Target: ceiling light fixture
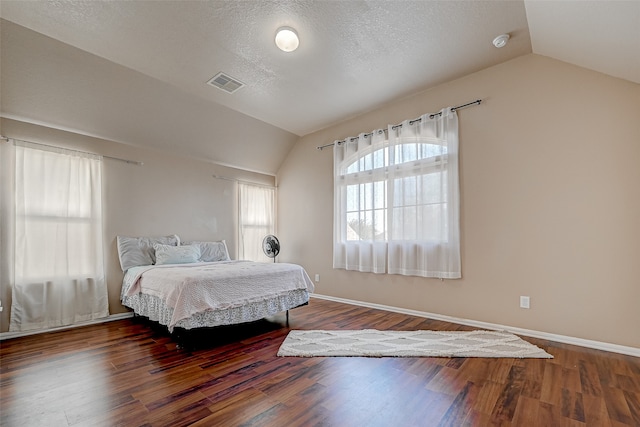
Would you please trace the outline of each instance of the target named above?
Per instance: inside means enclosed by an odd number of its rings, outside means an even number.
[[[297,49],[299,45],[299,41],[297,33],[294,28],[288,27],[282,27],[277,30],[275,38],[275,42],[279,49],[285,52],[291,52]]]
[[[497,48],[501,48],[505,46],[510,38],[510,34],[503,34],[498,36],[492,41],[493,45]]]

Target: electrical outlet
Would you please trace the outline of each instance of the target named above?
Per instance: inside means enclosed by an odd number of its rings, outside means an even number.
[[[320,280],[320,276],[319,274],[315,274],[315,282],[319,282]]]
[[[529,309],[530,307],[530,297],[528,296],[520,296],[520,308]]]

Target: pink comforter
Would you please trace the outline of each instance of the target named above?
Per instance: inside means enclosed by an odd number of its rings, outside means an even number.
[[[224,262],[153,266],[139,273],[126,293],[127,297],[139,293],[155,296],[163,300],[166,305],[174,310],[170,326],[199,312],[232,308],[258,302],[270,297],[286,296],[292,290],[305,289],[313,293],[314,286],[305,270],[299,265],[284,263],[262,263],[247,261],[230,261]]]

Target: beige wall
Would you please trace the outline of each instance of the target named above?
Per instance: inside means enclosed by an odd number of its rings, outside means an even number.
[[[315,293],[603,342],[640,348],[640,85],[536,55],[528,55],[431,89],[299,140],[279,171],[279,235],[282,245],[280,260],[301,263],[311,275],[320,274]],[[314,147],[460,103],[482,98],[483,104],[460,111],[463,280],[444,281],[394,275],[378,275],[332,269],[332,149],[319,151]],[[531,310],[518,308],[520,295],[531,296]]]
[[[177,234],[184,240],[226,240],[233,258],[236,248],[235,226],[237,207],[235,185],[233,181],[212,178],[215,175],[273,185],[274,177],[221,166],[194,159],[184,158],[156,150],[144,149],[6,119],[1,119],[1,134],[14,138],[49,144],[144,162],[143,167],[112,160],[105,159],[103,165],[105,255],[110,309],[111,314],[127,311],[119,302],[120,289],[123,277],[117,254],[116,235],[147,236]],[[10,288],[4,275],[0,284],[0,297],[4,306],[1,316],[0,332],[6,332],[8,328],[10,308]],[[1,265],[0,272],[6,275],[6,265]],[[2,264],[7,262],[6,256],[2,256]]]
[[[639,85],[536,55],[529,55],[440,86],[301,139],[278,172],[278,232],[283,246],[279,260],[301,263],[311,275],[321,274],[316,293],[640,348],[640,101]],[[460,111],[463,279],[449,281],[333,270],[331,261],[333,200],[331,150],[317,151],[316,146],[471,100],[482,97],[483,104]],[[212,179],[212,174],[270,184],[274,178],[163,153],[4,119],[0,120],[2,135],[143,161],[144,167],[104,160],[106,261],[111,313],[124,312],[118,298],[122,275],[118,264],[115,235],[153,235],[177,233],[184,239],[227,239],[233,256],[235,252],[235,185],[230,181]],[[3,278],[0,289],[4,309],[0,317],[0,333],[8,329],[10,290]],[[519,309],[519,295],[531,296],[531,310]]]

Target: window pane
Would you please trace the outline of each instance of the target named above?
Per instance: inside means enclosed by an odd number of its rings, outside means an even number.
[[[378,209],[373,212],[374,222],[374,238],[377,240],[387,240],[386,225],[386,209]]]
[[[394,146],[394,164],[400,164],[435,158],[446,154],[446,148],[444,145],[429,143],[419,143],[408,142]]]
[[[394,180],[394,206],[416,205],[417,199],[416,177],[408,177],[400,179]]]
[[[374,208],[379,209],[386,208],[386,181],[379,181],[375,183],[374,190]]]
[[[387,158],[388,148],[387,148],[377,150],[373,153],[374,157],[373,166],[375,168],[379,168],[383,167],[388,166]]]
[[[356,212],[352,213],[347,213],[347,240],[367,240],[371,238],[372,234],[371,232],[372,228],[372,224],[370,218],[367,220],[366,212]]]
[[[425,159],[433,157],[441,156],[446,154],[446,146],[438,144],[430,143],[422,143],[418,144],[418,148],[419,152],[418,157],[420,159]]]
[[[388,147],[385,147],[363,156],[349,164],[344,170],[344,174],[351,174],[359,172],[382,168],[388,166]]]
[[[273,261],[264,254],[262,248],[262,241],[265,236],[275,232],[275,189],[267,187],[244,184],[238,184],[239,210],[239,224],[238,228],[239,236],[238,255],[240,259],[259,261]]]
[[[358,210],[360,205],[359,202],[359,185],[348,185],[346,195],[346,207],[347,211],[353,211]]]
[[[420,208],[420,213],[424,219],[421,222],[424,226],[422,230],[418,234],[418,238],[422,240],[433,241],[445,241],[448,234],[448,230],[446,222],[442,224],[441,220],[446,217],[446,212],[447,204],[435,204],[433,205],[425,205]]]
[[[24,207],[23,211],[17,212],[20,214],[42,216],[63,217],[80,217],[87,218],[92,215],[91,207],[93,203],[92,192],[92,165],[83,158],[43,151],[36,156],[30,156],[24,165],[22,180],[22,186],[24,194],[28,195],[18,207]]]
[[[363,210],[361,209],[366,209],[365,205],[366,203],[366,192],[365,185],[360,183],[359,188],[359,194],[358,192],[359,198],[359,202],[358,209]]]
[[[363,200],[364,202],[362,206],[367,210],[373,209],[374,191],[373,193],[374,188],[374,184],[372,183],[366,183],[365,185],[364,183]]]
[[[409,206],[407,207],[397,207],[393,209],[393,221],[391,233],[392,233],[394,240],[407,240],[414,239],[416,235],[416,206]]]
[[[93,225],[90,219],[76,222],[68,222],[67,218],[53,219],[36,217],[24,219],[24,227],[25,232],[22,242],[26,251],[30,255],[23,258],[22,263],[24,273],[22,279],[49,278],[50,281],[55,278],[68,277],[81,278],[95,276],[95,266],[96,248],[92,231]],[[66,236],[64,242],[60,242],[58,235]]]
[[[420,189],[417,200],[419,204],[441,203],[446,201],[445,198],[447,193],[446,184],[447,181],[446,174],[436,173],[428,174],[418,177],[420,184]]]
[[[361,169],[362,170],[371,170],[373,167],[372,154],[367,154],[363,159],[363,165]]]

